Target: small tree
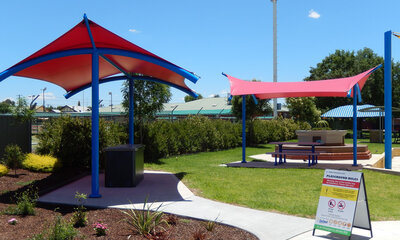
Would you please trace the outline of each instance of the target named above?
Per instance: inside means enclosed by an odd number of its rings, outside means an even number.
[[[0,113],[12,113],[12,107],[13,105],[9,103],[12,101],[8,100],[10,101],[7,101],[8,99],[0,103]],[[12,102],[12,103],[16,104],[13,102]]]
[[[24,98],[19,97],[16,105],[12,112],[13,114],[18,120],[23,122],[32,120],[34,113],[35,113],[34,110],[31,110],[28,105],[26,99]]]
[[[315,102],[315,98],[313,97],[300,97],[298,98],[287,98],[286,100],[287,106],[292,117],[297,121],[306,121],[312,125],[321,119],[320,118],[321,113],[316,107]]]
[[[21,168],[23,160],[24,160],[25,156],[21,149],[18,145],[11,144],[6,146],[4,156],[2,162],[9,168],[14,170],[15,176],[16,174],[16,169]]]
[[[150,120],[154,119],[156,113],[163,109],[163,104],[168,102],[171,97],[170,87],[164,84],[148,81],[144,81],[140,80],[138,81],[134,81],[134,108],[135,122],[137,119],[140,127],[140,142],[143,142],[143,127],[144,121]],[[125,81],[122,90],[124,101],[123,99],[122,105],[127,113],[129,109],[129,81]]]
[[[204,97],[200,94],[199,93],[197,98],[196,98],[190,95],[186,95],[184,98],[184,101],[187,102],[193,101],[196,100],[201,99]]]
[[[246,119],[253,119],[258,116],[261,116],[266,115],[272,113],[272,109],[269,103],[269,99],[262,100],[258,100],[258,104],[255,103],[253,97],[249,95],[247,96],[246,97]],[[232,105],[232,114],[238,119],[242,119],[242,97],[240,96],[234,96],[231,101]]]

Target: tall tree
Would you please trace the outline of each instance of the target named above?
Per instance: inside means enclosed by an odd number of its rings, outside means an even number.
[[[163,110],[163,104],[169,101],[171,97],[170,87],[164,84],[149,81],[135,80],[134,83],[134,111],[135,119],[140,125],[141,134],[139,135],[142,141],[142,129],[144,121],[154,119],[156,113]],[[123,100],[122,105],[127,113],[129,109],[129,81],[125,81],[123,85],[122,91],[123,95]]]
[[[184,98],[185,103],[186,102],[189,102],[195,100],[201,99],[204,97],[200,94],[199,93],[197,98],[196,98],[190,95],[186,95]]]
[[[370,49],[369,48],[365,48],[356,52],[352,51],[336,50],[335,54],[331,54],[322,60],[317,66],[310,69],[310,75],[304,80],[307,81],[346,77],[356,75],[371,68],[380,64],[383,64],[384,60]],[[384,105],[384,80],[383,69],[381,68],[369,77],[362,91],[362,95],[363,103],[368,103],[376,105]],[[325,112],[330,109],[343,105],[352,104],[352,99],[344,98],[318,97],[315,102],[317,107],[318,108]],[[393,67],[392,71],[393,77],[393,106],[400,107],[400,86],[399,82],[400,78],[400,63],[393,63]]]
[[[300,97],[298,98],[286,98],[286,100],[287,106],[291,115],[295,120],[300,121],[305,121],[313,125],[320,119],[321,112],[316,108],[315,102],[315,98],[313,97]]]

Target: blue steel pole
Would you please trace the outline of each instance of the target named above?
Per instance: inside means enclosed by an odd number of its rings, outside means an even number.
[[[134,84],[133,79],[129,78],[129,117],[129,144],[134,144]]]
[[[246,97],[244,94],[242,97],[242,163],[246,163]]]
[[[353,166],[357,166],[357,99],[357,90],[355,85],[353,88]]]
[[[392,71],[392,66],[391,59],[392,61],[391,50],[392,45],[391,42],[392,34],[391,30],[384,33],[384,48],[385,46],[384,55],[384,94],[385,116],[385,169],[392,169]]]
[[[92,54],[92,140],[92,163],[91,161],[92,169],[92,192],[89,198],[98,198],[102,196],[99,193],[99,56],[98,52],[94,50]]]

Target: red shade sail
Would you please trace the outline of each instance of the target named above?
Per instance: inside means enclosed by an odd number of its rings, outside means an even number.
[[[369,76],[381,66],[377,66],[355,76],[350,77],[326,80],[295,82],[254,82],[246,81],[227,75],[230,83],[230,92],[232,96],[241,95],[255,95],[258,99],[262,99],[296,97],[346,97],[354,85],[358,84],[361,90]]]
[[[27,58],[0,74],[0,81],[10,75],[33,78],[53,83],[63,88],[68,92],[76,90],[91,83],[92,79],[92,60],[91,55],[93,46],[84,20],[63,35]],[[99,78],[102,79],[122,72],[138,74],[141,76],[147,76],[185,91],[192,92],[188,86],[184,83],[185,77],[194,83],[199,78],[193,74],[138,46],[122,38],[93,22],[89,21],[90,30],[93,37],[94,43],[101,57],[99,57]],[[35,61],[39,61],[35,64],[30,64]]]

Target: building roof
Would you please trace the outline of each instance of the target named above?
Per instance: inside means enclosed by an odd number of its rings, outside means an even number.
[[[352,118],[353,116],[353,105],[345,105],[330,110],[321,116],[322,117],[337,118]],[[380,117],[385,116],[385,113],[376,111],[372,112],[369,112],[359,111],[366,108],[372,108],[376,106],[367,104],[365,105],[357,105],[357,118],[376,117]]]
[[[122,104],[117,104],[112,106],[112,112],[118,112],[120,113],[125,112],[125,109],[124,109]],[[101,107],[99,108],[99,112],[103,113],[110,112],[111,112],[111,106],[104,106],[106,107]]]
[[[184,115],[201,114],[210,115],[231,114],[231,105],[229,105],[227,98],[221,97],[215,98],[204,98],[184,103],[164,103],[164,110],[157,114],[160,115]]]

